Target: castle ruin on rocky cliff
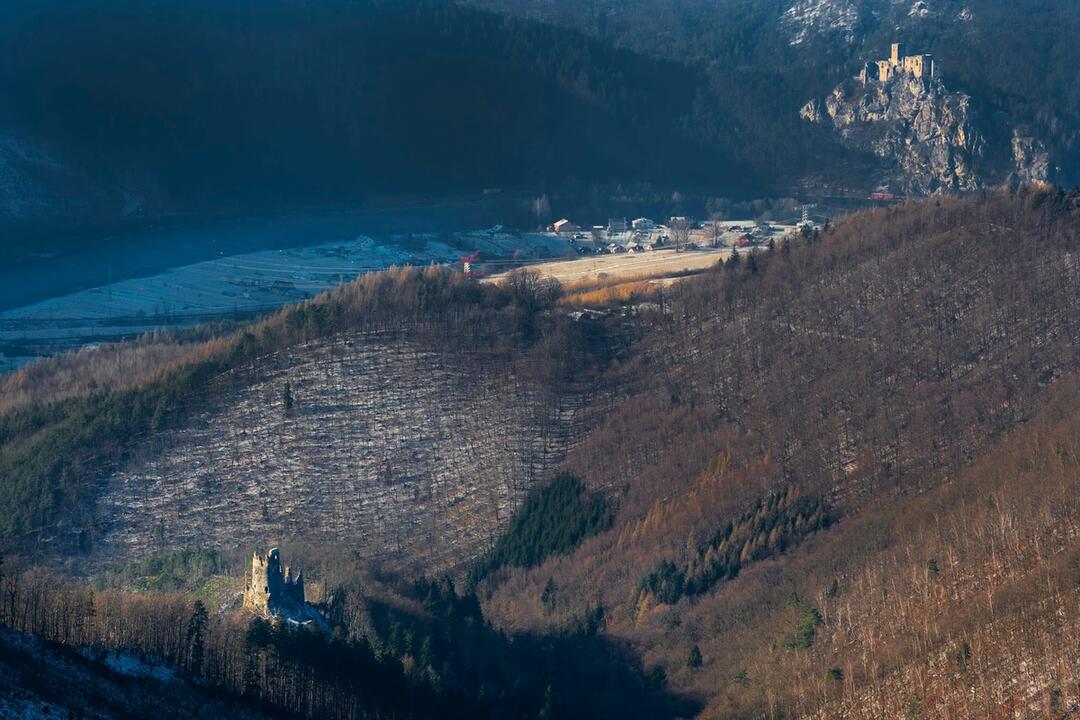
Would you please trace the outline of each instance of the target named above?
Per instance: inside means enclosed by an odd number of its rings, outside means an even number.
[[[928,54],[904,55],[905,49],[903,43],[892,43],[890,57],[886,59],[865,63],[859,75],[859,79],[864,85],[875,79],[879,82],[885,83],[900,73],[905,73],[913,76],[918,79],[932,79],[937,77],[938,72],[933,56]]]
[[[254,612],[267,617],[289,612],[293,608],[305,606],[304,581],[302,571],[294,576],[289,566],[281,566],[279,549],[275,547],[269,550],[265,555],[258,552],[253,553],[250,580],[243,594],[243,606]]]

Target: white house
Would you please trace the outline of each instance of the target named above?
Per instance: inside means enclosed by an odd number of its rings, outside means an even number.
[[[580,230],[579,226],[569,220],[564,218],[557,221],[553,224],[553,229],[555,233],[560,234],[574,233]]]

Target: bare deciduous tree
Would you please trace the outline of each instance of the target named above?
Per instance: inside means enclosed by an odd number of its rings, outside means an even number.
[[[669,225],[669,234],[677,252],[682,252],[687,245],[690,233],[690,222],[685,218],[673,218]]]

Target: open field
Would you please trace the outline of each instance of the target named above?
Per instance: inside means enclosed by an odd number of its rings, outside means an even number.
[[[712,224],[691,231],[688,241],[698,247],[680,252],[672,248],[627,252],[596,254],[591,252],[575,258],[530,264],[531,269],[566,284],[600,281],[604,282],[638,280],[651,280],[658,281],[689,273],[699,272],[727,259],[739,238],[754,226],[749,221],[722,221],[716,223],[715,236]],[[662,226],[650,230],[621,233],[608,237],[617,245],[629,247],[635,243],[649,243],[667,235],[668,229]],[[794,225],[769,225],[767,230],[760,231],[755,239],[760,243],[769,238],[778,240],[796,230]],[[577,240],[577,247],[591,247],[591,240]],[[505,272],[489,276],[488,281],[495,281],[505,276]],[[756,247],[752,245],[742,249],[751,252]],[[715,241],[720,247],[712,247]]]
[[[704,270],[727,258],[731,251],[727,249],[713,249],[678,252],[674,248],[641,253],[591,256],[571,260],[547,262],[530,265],[531,269],[564,283],[598,280],[633,279],[642,277],[665,276]],[[492,276],[491,280],[501,279],[501,275]]]

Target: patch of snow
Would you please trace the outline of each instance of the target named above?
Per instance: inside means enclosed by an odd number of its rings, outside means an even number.
[[[849,44],[855,41],[855,29],[859,21],[859,12],[852,0],[798,0],[781,15],[781,25],[791,33],[789,43],[798,46],[815,35],[835,33]]]
[[[173,680],[177,677],[172,669],[160,664],[152,665],[129,653],[113,651],[107,654],[103,660],[104,664],[115,672],[131,677],[140,678],[149,678],[164,682]]]
[[[24,720],[55,720],[55,718],[64,717],[66,712],[58,706],[36,698],[8,699],[0,698],[0,717]]]

